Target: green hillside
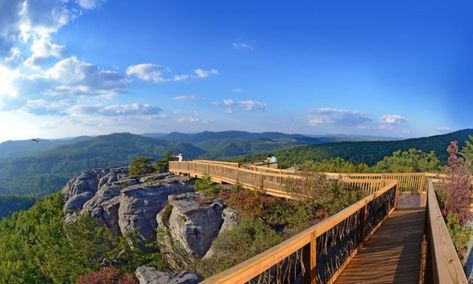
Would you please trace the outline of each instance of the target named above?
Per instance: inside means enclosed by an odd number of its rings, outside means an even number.
[[[102,168],[127,165],[135,156],[145,156],[160,159],[166,152],[182,153],[189,158],[194,158],[203,154],[203,151],[196,147],[188,144],[170,141],[159,140],[126,133],[120,133],[96,137],[90,140],[78,142],[70,145],[62,146],[27,157],[3,160],[0,166],[0,195],[18,195],[41,196],[58,190],[71,178],[84,170],[94,168]]]
[[[365,163],[371,166],[380,160],[398,150],[404,151],[413,148],[427,152],[434,151],[442,163],[446,163],[447,157],[446,147],[454,140],[459,142],[460,147],[463,146],[469,135],[473,135],[473,129],[467,129],[447,134],[427,137],[393,141],[348,142],[331,143],[320,145],[297,146],[283,149],[276,152],[278,158],[281,166],[285,167],[289,167],[296,163],[301,163],[307,160],[312,160],[319,161],[335,157],[340,157],[348,161],[355,163]]]

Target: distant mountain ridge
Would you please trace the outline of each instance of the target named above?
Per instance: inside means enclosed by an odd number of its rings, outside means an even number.
[[[410,148],[415,148],[426,151],[435,151],[443,163],[446,159],[446,148],[451,140],[458,140],[462,146],[469,135],[473,135],[473,129],[466,129],[452,133],[427,137],[393,141],[335,142],[323,143],[323,139],[294,134],[287,134],[275,132],[253,133],[236,131],[218,132],[204,132],[193,134],[174,133],[166,134],[157,134],[157,139],[128,133],[118,133],[94,137],[82,137],[77,141],[32,154],[28,156],[13,158],[4,158],[0,163],[0,196],[10,195],[27,196],[43,196],[58,190],[72,177],[82,171],[93,168],[103,168],[126,165],[134,158],[138,156],[145,156],[158,159],[168,152],[175,154],[182,153],[186,159],[204,158],[211,159],[238,159],[246,155],[263,156],[269,153],[275,153],[283,167],[309,160],[320,160],[336,157],[340,157],[356,163],[362,162],[371,165],[397,150],[406,150]]]
[[[428,152],[434,151],[439,158],[441,162],[445,164],[447,159],[447,154],[446,150],[451,141],[456,140],[461,148],[470,135],[473,135],[473,129],[465,129],[451,133],[432,136],[393,141],[375,141],[330,143],[319,145],[298,146],[290,148],[283,149],[277,152],[277,154],[284,166],[290,166],[295,163],[300,163],[306,160],[322,160],[334,157],[340,157],[346,160],[356,163],[365,163],[369,165],[373,165],[384,157],[390,155],[394,152],[399,150],[403,151],[414,148]]]

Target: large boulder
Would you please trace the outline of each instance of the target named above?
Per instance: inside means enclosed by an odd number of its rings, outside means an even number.
[[[211,246],[212,242],[219,232],[223,222],[223,212],[226,206],[220,198],[209,199],[204,199],[198,194],[192,192],[184,194],[169,196],[169,204],[173,209],[167,208],[167,212],[161,212],[157,217],[157,221],[161,226],[166,227],[173,241],[178,241],[179,243],[190,256],[197,258],[203,257]]]
[[[75,195],[66,202],[64,206],[64,211],[66,214],[81,210],[82,209],[84,204],[94,196],[94,193],[90,192],[91,191],[87,191],[82,193]]]
[[[98,219],[103,224],[109,227],[115,235],[122,235],[119,227],[119,220],[118,211],[120,204],[119,197],[121,189],[119,186],[107,184],[102,186],[98,192],[84,205],[82,212]]]
[[[199,275],[189,272],[169,273],[159,271],[153,268],[144,266],[141,266],[136,269],[135,274],[140,284],[195,284],[199,283],[202,279]]]
[[[66,201],[72,198],[76,195],[81,194],[85,192],[89,192],[94,193],[98,190],[99,176],[97,170],[90,170],[82,173],[77,177],[70,180],[67,184],[63,190],[65,201]]]
[[[156,226],[157,228],[156,216],[163,208],[167,201],[168,196],[193,191],[192,187],[182,182],[174,182],[169,184],[147,184],[145,185],[141,184],[132,186],[122,189],[119,199],[120,204],[118,212],[120,230],[122,234],[136,230],[138,234],[146,240],[151,241],[156,240]]]

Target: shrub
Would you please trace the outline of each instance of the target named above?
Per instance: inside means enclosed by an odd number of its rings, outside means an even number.
[[[326,209],[330,215],[334,214],[339,211],[349,206],[357,201],[362,197],[361,193],[355,190],[350,190],[337,180],[331,180],[321,173],[315,172],[309,167],[304,167],[302,171],[302,179],[288,179],[285,186],[287,191],[296,193],[306,197],[311,201]]]
[[[159,172],[165,172],[169,171],[169,161],[173,161],[174,159],[171,153],[166,153],[161,160],[157,161],[154,165],[154,169],[158,171]]]
[[[128,273],[126,274],[120,274],[116,268],[112,267],[106,267],[101,269],[101,270],[97,272],[93,272],[85,275],[79,276],[75,283],[79,284],[137,284],[138,282],[133,275]]]
[[[209,176],[205,176],[204,178],[196,180],[194,184],[194,189],[198,192],[207,197],[213,197],[217,195],[221,189],[221,186],[217,185],[212,182]]]
[[[199,261],[196,265],[196,272],[205,277],[208,277],[233,266],[258,254],[274,246],[283,240],[282,236],[273,230],[260,219],[253,219],[243,218],[238,226],[229,231],[223,233],[216,238],[213,243],[214,255],[208,259]]]
[[[236,186],[229,189],[222,190],[220,193],[220,197],[225,200],[228,206],[235,209],[239,210],[242,215],[251,218],[259,218],[263,216],[266,208],[272,205],[275,199],[275,198],[265,195],[259,192],[253,191],[239,187],[240,186]]]
[[[372,168],[373,172],[391,173],[416,172],[436,172],[440,170],[440,162],[438,158],[433,151],[427,153],[420,150],[414,149],[410,149],[407,151],[396,151],[390,156],[385,157],[374,166]]]
[[[463,227],[460,222],[459,215],[453,212],[449,212],[446,218],[447,227],[451,238],[460,256],[462,255],[460,252],[465,250],[468,242],[470,238],[471,231],[467,228]]]
[[[138,176],[146,174],[151,173],[154,171],[153,167],[151,164],[152,159],[151,158],[141,157],[137,157],[130,163],[129,168],[129,175],[132,176]]]
[[[452,141],[450,145],[447,149],[449,155],[448,160],[447,173],[446,182],[444,186],[447,194],[446,208],[447,212],[452,212],[458,215],[459,221],[464,227],[470,218],[470,212],[469,210],[471,194],[471,185],[470,180],[469,165],[462,157],[458,156],[458,146],[456,141]]]

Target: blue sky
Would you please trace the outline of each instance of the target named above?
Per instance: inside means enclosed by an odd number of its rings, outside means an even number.
[[[355,134],[403,137],[431,135],[471,127],[473,95],[473,22],[471,1],[276,1],[198,1],[30,0],[0,1],[0,137],[0,141],[35,137],[54,138],[128,131],[132,133],[216,130],[276,131],[310,134]]]

